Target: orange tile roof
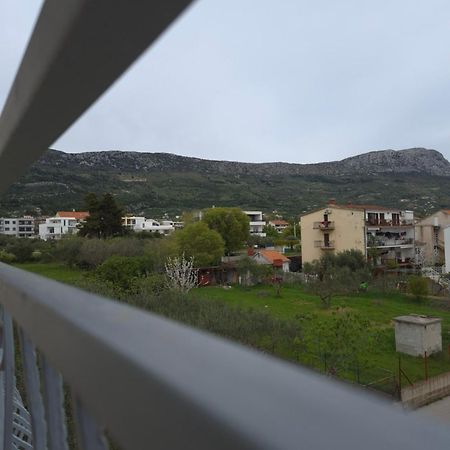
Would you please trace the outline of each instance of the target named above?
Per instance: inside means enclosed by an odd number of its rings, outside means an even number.
[[[290,260],[279,252],[272,250],[268,250],[264,249],[257,252],[261,254],[261,255],[271,263],[273,264],[275,260],[280,260],[283,262],[289,262]]]
[[[384,210],[393,211],[400,210],[400,208],[391,208],[383,206],[366,204],[351,204],[351,203],[347,205],[343,205],[341,206],[347,207],[351,209],[358,208],[368,210]]]
[[[286,221],[278,219],[274,219],[276,220],[270,220],[269,222],[275,225],[288,225],[290,224]]]
[[[60,211],[56,213],[57,218],[58,217],[74,218],[80,220],[86,219],[89,216],[89,212],[81,211]]]

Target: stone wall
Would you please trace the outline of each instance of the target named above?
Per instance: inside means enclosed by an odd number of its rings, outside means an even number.
[[[425,405],[446,396],[450,395],[450,372],[448,372],[431,378],[426,381],[420,381],[411,386],[406,386],[402,388],[401,397],[403,405],[409,408],[414,409]]]

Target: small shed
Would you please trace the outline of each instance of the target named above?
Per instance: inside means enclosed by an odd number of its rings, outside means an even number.
[[[427,356],[442,350],[441,318],[412,314],[394,318],[395,324],[395,331],[396,351],[414,356],[425,356],[426,351]]]

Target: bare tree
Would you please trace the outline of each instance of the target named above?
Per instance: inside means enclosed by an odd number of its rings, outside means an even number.
[[[185,259],[184,253],[182,256],[171,257],[167,258],[165,266],[168,288],[183,293],[188,293],[190,290],[198,285],[198,270],[194,268],[194,258]]]

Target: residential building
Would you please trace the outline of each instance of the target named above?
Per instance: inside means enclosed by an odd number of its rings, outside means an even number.
[[[35,222],[34,218],[30,216],[23,216],[25,217],[13,218],[0,218],[0,234],[3,234],[18,237],[33,237],[35,234],[34,226]]]
[[[417,222],[415,226],[415,238],[417,242],[419,253],[424,265],[432,266],[432,265],[444,263],[445,256],[444,231],[446,227],[450,226],[450,210],[443,209]]]
[[[76,212],[78,211],[66,212],[62,211],[56,213],[55,217],[46,218],[45,223],[39,224],[39,237],[44,240],[55,239],[60,239],[64,235],[76,234],[78,232],[79,224],[83,222],[90,214],[87,212]]]
[[[273,227],[275,228],[277,232],[281,234],[285,229],[289,227],[289,223],[287,221],[280,219],[273,219],[275,220],[270,220],[268,223],[268,225]]]
[[[250,235],[257,236],[265,237],[267,235],[264,231],[264,227],[266,223],[263,218],[263,214],[262,211],[242,211],[248,216],[249,220]]]
[[[416,265],[416,255],[414,217],[414,212],[410,210],[401,210],[397,208],[389,208],[367,205],[362,205],[365,209],[367,255],[375,260],[378,265],[385,265],[390,263],[394,263],[403,266]]]
[[[153,219],[148,219],[142,216],[126,216],[122,218],[122,222],[124,226],[136,232],[146,231],[151,232],[156,232],[162,234],[168,234],[174,231],[175,227],[174,222],[165,220],[160,222]]]
[[[449,226],[444,229],[443,234],[444,232],[444,263],[445,261],[444,268],[444,272],[449,274],[450,270],[450,226]]]
[[[280,269],[284,272],[289,272],[290,260],[285,256],[277,251],[264,249],[255,250],[255,251],[251,257],[253,259],[259,264],[272,265],[275,269]]]
[[[385,265],[391,262],[402,265],[415,264],[414,213],[410,211],[371,205],[337,205],[332,199],[326,207],[302,216],[301,221],[302,249],[302,260],[304,264],[319,258],[325,252],[339,252],[352,249],[358,250],[375,261],[377,265]]]

